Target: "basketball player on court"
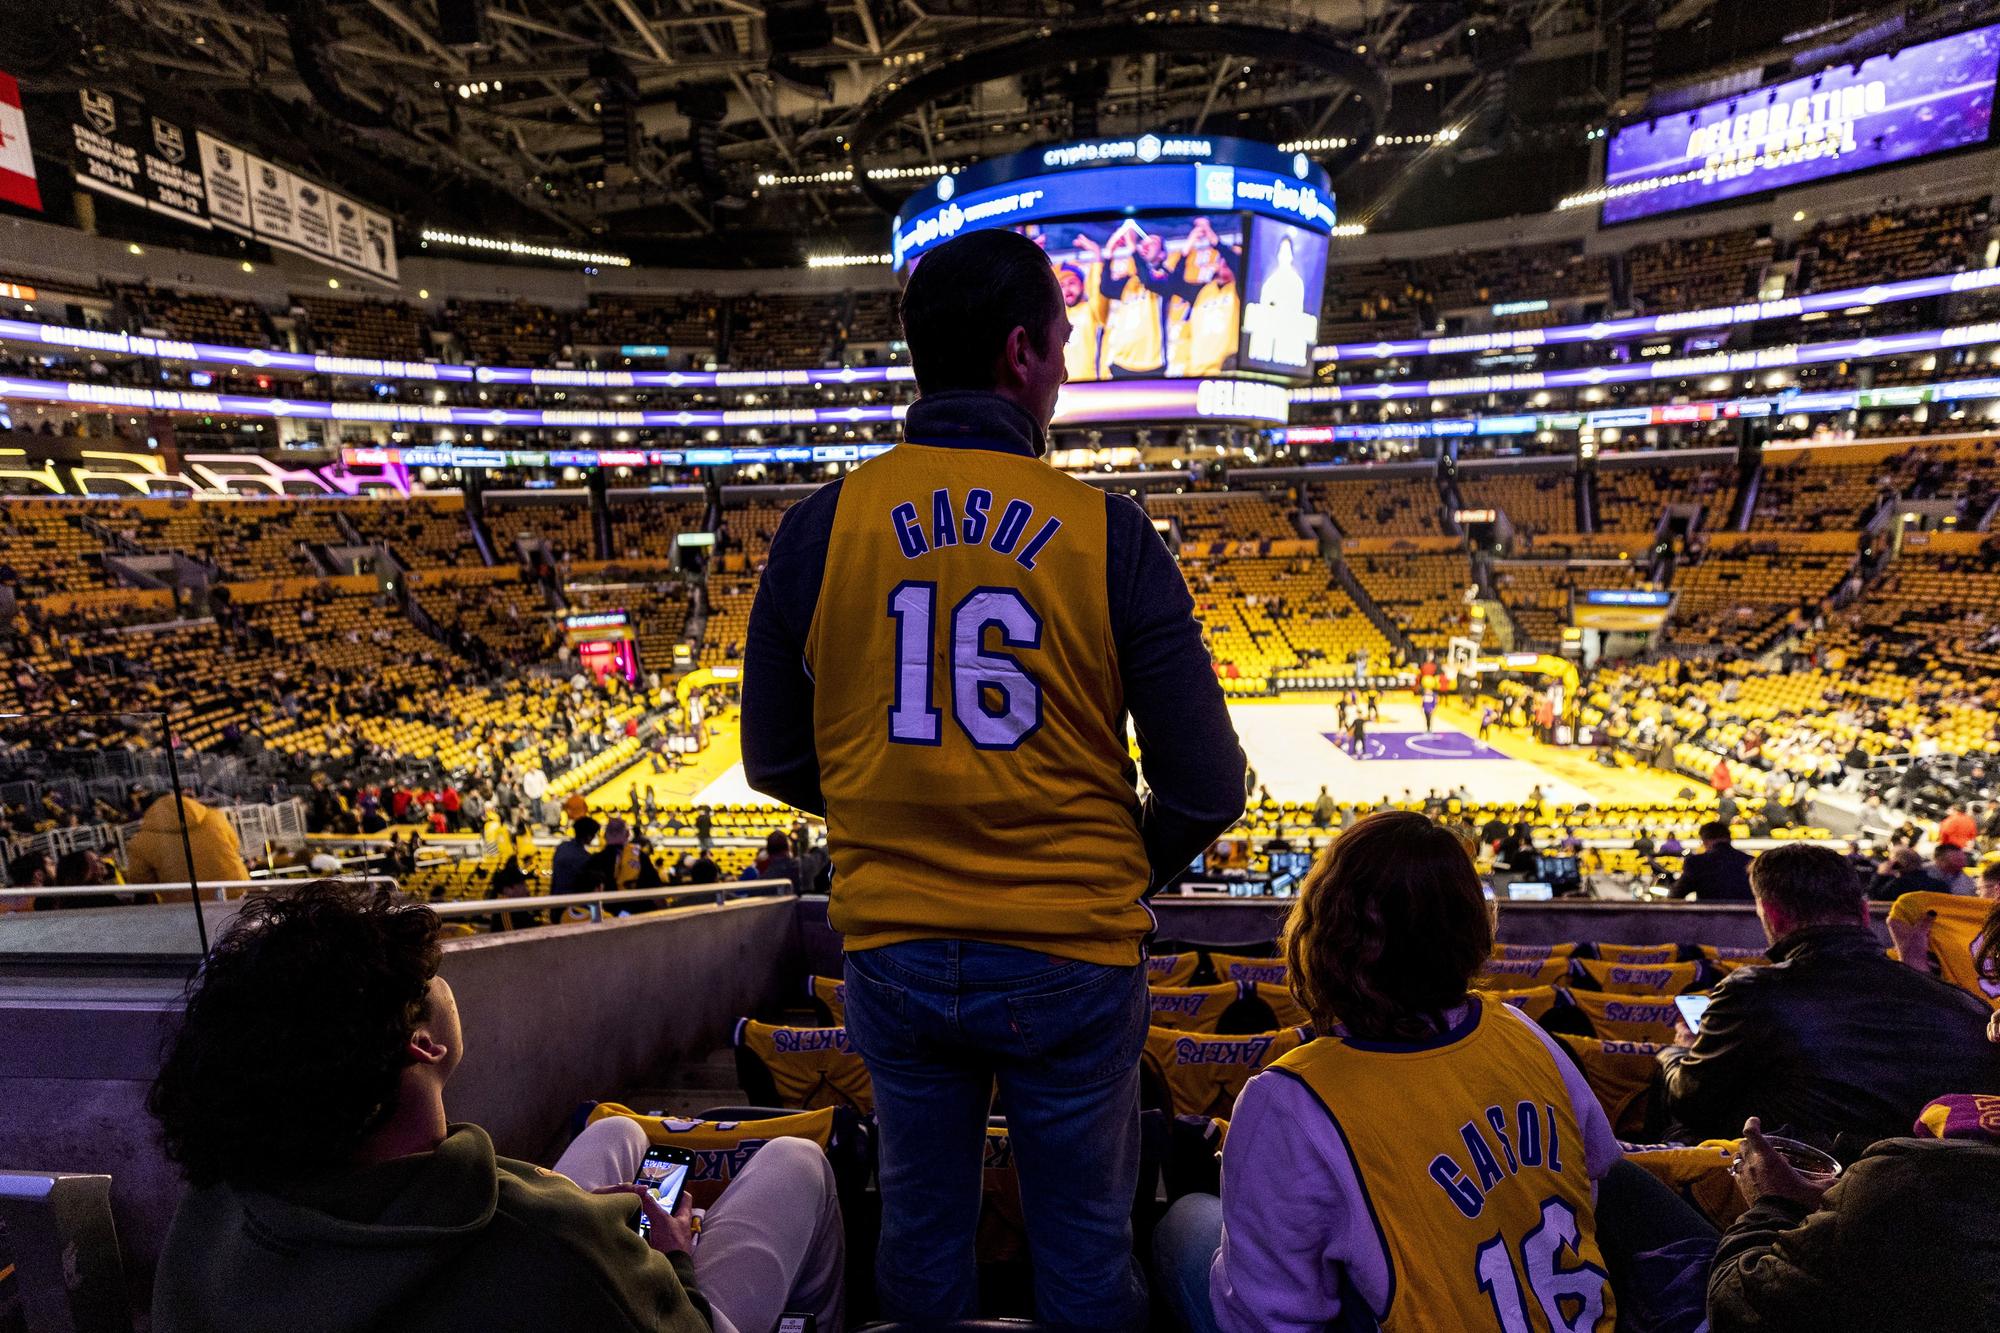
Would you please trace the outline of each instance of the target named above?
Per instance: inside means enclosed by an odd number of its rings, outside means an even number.
[[[1245,765],[1180,572],[1141,508],[1043,464],[1071,326],[1055,273],[1032,240],[997,229],[960,235],[922,258],[903,297],[903,320],[921,397],[908,412],[904,442],[791,508],[775,537],[749,625],[743,715],[744,767],[753,788],[827,818],[834,871],[829,920],[844,935],[848,1033],[870,1070],[881,1133],[882,1230],[877,1275],[884,1315],[905,1320],[963,1319],[976,1311],[975,1241],[988,1110],[1008,1117],[1042,1320],[1106,1331],[1143,1328],[1147,1306],[1129,1226],[1138,1168],[1138,1062],[1149,1020],[1142,944],[1152,922],[1142,897],[1180,871],[1242,813]],[[1150,792],[1138,799],[1124,733],[1131,716]]]

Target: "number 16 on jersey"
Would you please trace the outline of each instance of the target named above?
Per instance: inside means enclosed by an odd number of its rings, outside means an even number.
[[[936,665],[941,651],[946,660],[950,708],[954,722],[976,749],[1014,751],[1038,730],[1042,721],[1042,691],[1029,667],[1011,652],[987,649],[988,630],[997,631],[998,648],[1034,650],[1041,647],[1043,622],[1017,588],[991,586],[975,587],[944,618],[945,645],[938,646],[938,590],[935,582],[910,580],[898,584],[891,592],[886,612],[896,625],[894,701],[888,715],[890,740],[899,744],[933,746],[942,744],[942,708],[936,698]]]

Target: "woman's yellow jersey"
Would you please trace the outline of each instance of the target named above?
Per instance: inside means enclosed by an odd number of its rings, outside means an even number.
[[[1385,1333],[1609,1333],[1615,1326],[1615,1301],[1595,1235],[1594,1188],[1586,1164],[1584,1136],[1556,1057],[1531,1026],[1486,997],[1473,996],[1473,1017],[1442,1044],[1404,1048],[1327,1035],[1284,1054],[1273,1067],[1303,1082],[1329,1113],[1351,1159],[1390,1267],[1386,1309],[1373,1311]]]

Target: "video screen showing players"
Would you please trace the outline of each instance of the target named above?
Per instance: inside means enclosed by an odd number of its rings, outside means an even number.
[[[1020,230],[1044,248],[1061,284],[1073,331],[1065,349],[1069,380],[1076,382],[1131,378],[1198,377],[1236,368],[1241,327],[1244,217],[1238,213],[1217,215],[1092,219],[1023,226]]]
[[[1243,340],[1240,362],[1241,368],[1290,375],[1307,374],[1319,324],[1329,243],[1328,237],[1306,229],[1258,216],[1252,220],[1251,247],[1244,285]]]

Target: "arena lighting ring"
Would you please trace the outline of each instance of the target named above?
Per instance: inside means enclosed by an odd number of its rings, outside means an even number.
[[[1224,54],[1305,65],[1345,82],[1367,111],[1369,127],[1324,161],[1333,178],[1369,150],[1388,114],[1391,94],[1385,70],[1322,25],[1277,11],[1258,11],[1231,4],[1228,16],[1161,14],[1151,19],[1132,13],[1041,28],[1037,31],[953,54],[911,76],[883,84],[863,103],[850,150],[855,183],[883,211],[894,215],[904,202],[868,176],[866,156],[874,142],[905,116],[949,93],[1041,68],[1109,58],[1154,54]]]

